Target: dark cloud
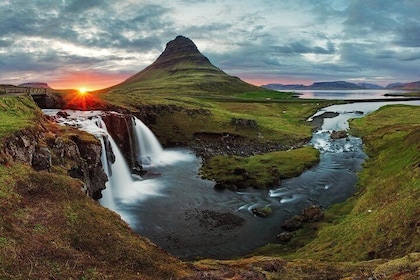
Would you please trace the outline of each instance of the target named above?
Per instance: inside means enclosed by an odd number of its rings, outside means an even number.
[[[327,47],[312,46],[310,45],[311,43],[306,41],[302,41],[300,42],[294,42],[290,44],[283,46],[276,46],[272,47],[273,51],[282,53],[287,54],[293,53],[298,54],[306,54],[310,53],[315,54],[332,54],[336,52],[336,50],[335,45],[331,42],[327,42]]]
[[[372,0],[368,1],[358,0],[349,1],[343,0],[271,0],[241,1],[240,6],[228,1],[214,0],[183,0],[179,1],[147,0],[74,0],[70,1],[36,0],[14,0],[2,2],[0,10],[0,78],[7,80],[8,73],[21,73],[22,78],[34,74],[40,75],[44,72],[68,73],[60,70],[63,66],[69,69],[93,69],[101,73],[111,69],[120,73],[135,73],[156,59],[167,43],[178,35],[184,35],[196,42],[200,50],[217,66],[235,76],[280,78],[286,75],[316,80],[321,77],[356,77],[360,75],[367,77],[384,76],[397,79],[405,75],[407,79],[418,80],[420,52],[420,20],[418,16],[419,0]]]
[[[109,1],[103,0],[73,0],[67,5],[63,11],[65,13],[77,14],[85,12],[88,10],[95,8],[99,8],[103,7],[104,4],[108,2]]]
[[[414,47],[419,48],[420,46],[420,19],[414,20],[415,19],[410,19],[401,24],[397,29],[397,34],[395,42],[400,45],[402,46],[409,47]],[[420,5],[419,3],[419,7],[420,9]]]

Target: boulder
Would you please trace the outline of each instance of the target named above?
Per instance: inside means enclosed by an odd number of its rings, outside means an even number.
[[[283,242],[287,242],[291,240],[293,235],[291,232],[285,231],[277,235],[277,239],[278,239]]]
[[[331,139],[339,139],[346,138],[348,135],[346,131],[342,130],[338,131],[332,131],[331,134]]]
[[[272,214],[272,209],[270,207],[266,206],[264,207],[253,208],[252,211],[253,214],[259,217],[263,217],[263,218],[267,217]]]
[[[299,217],[294,217],[292,218],[287,220],[280,226],[285,230],[291,232],[295,231],[301,228],[302,227],[302,223],[299,219]]]
[[[324,213],[321,206],[319,205],[313,205],[309,207],[304,209],[302,212],[302,216],[304,221],[307,222],[317,222],[323,219],[324,215]]]

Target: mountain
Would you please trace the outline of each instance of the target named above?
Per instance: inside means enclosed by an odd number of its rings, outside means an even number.
[[[316,82],[309,86],[309,89],[318,90],[346,89],[362,89],[361,87],[353,83],[351,83],[343,81],[335,81],[333,82]]]
[[[386,89],[393,89],[410,90],[419,90],[420,88],[420,81],[416,81],[418,82],[402,83],[396,83],[390,84],[386,86]]]
[[[309,86],[307,86],[300,84],[285,85],[281,84],[273,84],[263,85],[262,87],[269,89],[282,90],[332,90],[353,89],[362,89],[364,88],[356,84],[343,81],[334,81],[332,82],[316,82]]]
[[[279,90],[288,90],[301,89],[306,88],[306,86],[302,84],[286,84],[288,85],[280,84],[269,84],[261,86],[268,89]]]
[[[51,89],[47,83],[37,82],[28,82],[30,83],[25,83],[17,85],[20,87],[24,87],[37,88],[42,88]]]
[[[232,93],[238,93],[250,91],[262,91],[262,88],[249,84],[241,80],[237,77],[230,76],[211,63],[208,58],[201,54],[196,45],[190,39],[183,36],[178,36],[173,40],[168,42],[164,51],[152,64],[123,82],[106,90],[113,92],[133,92],[137,91],[153,93],[174,93],[178,92],[187,93],[200,93],[198,94],[213,93],[223,94]]]
[[[357,85],[364,89],[382,89],[385,88],[381,86],[376,84],[368,83],[357,83]]]

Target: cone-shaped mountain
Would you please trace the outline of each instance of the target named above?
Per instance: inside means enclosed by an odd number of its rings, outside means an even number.
[[[178,92],[187,93],[215,93],[222,94],[237,93],[249,91],[259,91],[264,89],[245,82],[236,77],[230,76],[211,63],[208,58],[201,54],[196,45],[190,39],[183,36],[178,36],[173,40],[168,42],[164,51],[152,64],[115,87],[111,88],[112,92],[125,91],[137,91],[155,93],[174,93]]]

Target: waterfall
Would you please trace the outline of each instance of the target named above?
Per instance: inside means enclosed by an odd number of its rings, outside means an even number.
[[[56,116],[58,110],[45,110],[44,113],[54,116],[56,122],[62,125],[72,126],[85,131],[93,135],[99,139],[102,148],[101,161],[104,171],[108,178],[106,185],[106,189],[102,191],[102,198],[98,201],[103,206],[112,210],[120,215],[128,224],[132,225],[136,223],[135,219],[131,218],[126,205],[134,204],[151,196],[158,196],[162,195],[159,191],[162,187],[154,179],[144,180],[137,175],[133,177],[130,169],[118,146],[108,131],[105,123],[101,117],[102,112],[98,111],[85,112],[77,111],[66,111],[68,117]],[[141,156],[151,160],[149,162],[158,162],[159,158],[163,151],[161,145],[151,131],[139,120],[135,119],[136,144],[140,145]]]
[[[102,164],[104,166],[104,170],[108,177],[109,181],[108,183],[109,187],[105,189],[102,193],[103,197],[109,196],[108,192],[111,192],[111,197],[121,199],[135,195],[135,188],[131,185],[133,185],[134,181],[131,175],[130,169],[125,160],[120,150],[115,142],[108,132],[105,123],[100,119],[99,121],[100,125],[106,134],[99,140],[104,143],[103,147],[105,148],[101,153],[106,155],[101,158],[103,159]],[[111,151],[108,152],[106,142],[108,142],[110,147]],[[108,156],[108,155],[112,153],[114,155],[111,161]],[[111,208],[107,204],[106,207]]]
[[[135,127],[134,131],[135,131],[136,142],[138,146],[138,151],[137,158],[140,163],[144,165],[160,165],[162,159],[163,149],[161,145],[156,137],[153,133],[140,119],[134,118]]]

